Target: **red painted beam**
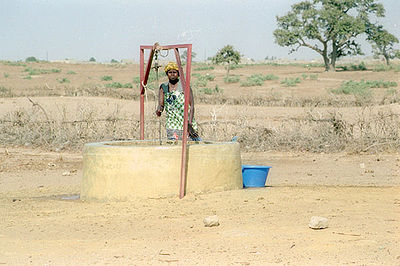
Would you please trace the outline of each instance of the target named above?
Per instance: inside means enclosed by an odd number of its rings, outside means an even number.
[[[149,47],[147,46],[140,46],[140,139],[144,141],[144,103],[145,87],[147,84],[149,75],[151,68],[153,58],[155,49],[158,49],[159,46],[158,43],[153,44],[155,45]],[[144,73],[144,50],[147,49],[151,49],[148,61],[146,66],[146,70]]]
[[[179,198],[183,198],[186,192],[187,156],[188,120],[188,116],[190,93],[191,62],[192,50],[192,44],[183,44],[175,45],[159,46],[157,42],[153,46],[147,45],[140,46],[140,91],[141,89],[140,98],[140,139],[144,140],[144,95],[145,89],[144,87],[147,83],[155,50],[165,50],[174,49],[176,59],[178,66],[180,77],[184,91],[185,102],[184,107],[184,121],[182,139],[181,173],[180,185]],[[181,60],[179,53],[179,48],[187,48],[186,76],[183,70]],[[151,49],[146,69],[146,72],[144,72],[144,50]]]
[[[143,84],[144,76],[144,49],[141,48],[140,51],[140,139],[143,140],[144,140],[144,88]]]
[[[183,198],[185,196],[186,188],[187,161],[187,148],[188,116],[190,93],[190,80],[191,58],[191,45],[187,45],[187,52],[186,75],[186,79],[183,71],[180,57],[179,53],[178,48],[174,48],[176,59],[178,65],[179,71],[181,78],[182,85],[184,88],[184,101],[185,99],[184,108],[184,119],[182,139],[182,145],[181,168],[181,174],[180,185],[179,198]]]

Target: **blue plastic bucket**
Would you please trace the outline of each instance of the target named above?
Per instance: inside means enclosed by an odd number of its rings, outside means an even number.
[[[269,166],[246,165],[242,165],[242,167],[243,187],[264,187],[266,182],[269,171],[271,167]]]

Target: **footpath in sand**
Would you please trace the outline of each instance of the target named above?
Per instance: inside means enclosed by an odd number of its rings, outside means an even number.
[[[80,154],[47,152],[32,149],[10,148],[0,148],[0,265],[86,265],[90,264],[133,265],[269,265],[273,264],[318,265],[348,264],[365,265],[400,265],[400,156],[396,154],[364,155],[289,153],[242,153],[243,164],[272,165],[267,187],[196,195],[190,194],[183,199],[171,198],[140,200],[129,202],[82,202],[76,198],[79,193],[82,174],[82,159]],[[321,230],[313,230],[307,227],[311,216],[323,216],[329,219],[329,228]],[[203,219],[211,215],[218,215],[221,224],[216,227],[204,227]]]

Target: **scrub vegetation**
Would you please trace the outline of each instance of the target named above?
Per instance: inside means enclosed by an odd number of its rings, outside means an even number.
[[[399,111],[391,104],[400,102],[399,84],[400,78],[396,73],[398,65],[395,61],[383,71],[375,71],[381,64],[372,61],[364,63],[368,70],[358,69],[347,71],[325,72],[323,65],[304,62],[280,63],[241,64],[241,68],[231,69],[227,80],[225,66],[208,64],[207,72],[203,71],[204,64],[193,63],[192,86],[195,95],[196,113],[201,136],[206,140],[225,141],[236,136],[244,151],[259,150],[330,152],[345,151],[354,152],[394,150],[399,148],[400,130]],[[100,64],[73,64],[32,62],[25,65],[2,61],[1,71],[8,74],[0,76],[0,97],[28,102],[31,107],[25,105],[2,111],[0,119],[0,139],[4,145],[23,145],[47,148],[80,150],[84,143],[95,141],[138,138],[139,130],[138,116],[122,111],[126,105],[130,110],[138,108],[139,90],[138,65],[131,64],[124,67],[111,67]],[[153,115],[155,93],[146,93],[146,138],[158,138],[158,120]],[[84,98],[88,104],[81,103],[74,109],[66,108],[67,104],[62,104],[62,98]],[[95,105],[97,96],[119,102],[116,106]],[[149,77],[148,92],[158,88],[156,73],[152,70]],[[49,102],[60,98],[61,103],[56,110],[42,103],[42,98]],[[165,76],[159,72],[158,83],[165,82]],[[61,73],[70,73],[68,79]],[[283,110],[281,114],[275,114],[278,110]],[[101,77],[101,81],[92,77]],[[352,63],[357,66],[362,63]],[[108,109],[106,114],[101,112]]]

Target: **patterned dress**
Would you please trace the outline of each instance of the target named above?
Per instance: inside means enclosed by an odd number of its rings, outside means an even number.
[[[167,82],[161,85],[164,95],[164,105],[166,113],[166,123],[167,135],[168,139],[182,139],[183,126],[184,118],[184,92],[181,83],[179,82],[176,90],[172,92],[169,92],[169,83]],[[197,124],[194,117],[192,123],[193,128],[197,131]]]

